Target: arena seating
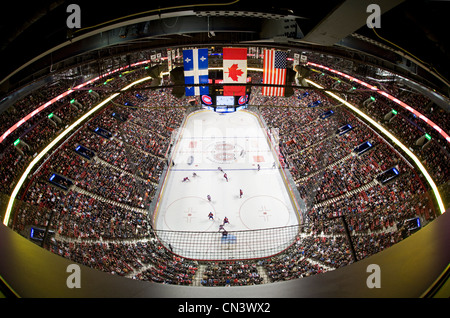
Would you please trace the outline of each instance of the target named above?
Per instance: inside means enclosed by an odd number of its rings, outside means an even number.
[[[172,132],[180,126],[185,114],[187,99],[175,99],[167,89],[140,90],[138,85],[137,91],[124,93],[86,123],[51,155],[34,175],[21,195],[14,221],[14,229],[24,236],[28,235],[30,227],[49,228],[55,232],[46,246],[52,252],[82,264],[110,273],[135,279],[167,284],[213,286],[242,286],[301,278],[336,269],[354,262],[341,219],[346,217],[357,259],[368,257],[404,239],[408,234],[401,224],[414,216],[429,222],[436,216],[426,187],[414,169],[382,138],[351,113],[317,90],[296,90],[290,98],[261,96],[259,88],[253,88],[250,103],[258,107],[258,112],[269,128],[279,129],[281,151],[301,197],[308,205],[307,219],[294,243],[279,254],[265,259],[206,262],[187,260],[173,254],[159,242],[148,220],[147,209],[154,198],[170,146]],[[10,140],[20,137],[28,146],[20,154],[10,143],[2,145],[0,192],[7,194],[33,154],[45,145],[62,128],[99,100],[85,90],[72,96],[83,106],[74,107],[68,99],[59,101],[51,110],[62,122],[55,124],[47,120],[47,113],[24,125]],[[448,166],[445,160],[446,146],[434,134],[430,148],[417,150],[440,183],[448,181]],[[397,136],[410,146],[421,136],[421,124],[403,112],[393,121],[385,124]],[[17,102],[15,115],[2,119],[1,128],[6,127],[28,112],[36,105],[67,88],[62,83]],[[392,107],[388,102],[377,102],[367,106],[361,105],[367,96],[348,96],[370,115],[380,121]],[[376,183],[376,176],[391,166],[399,167],[400,177],[386,186]],[[51,173],[57,173],[73,181],[73,185],[67,192],[48,183]],[[375,146],[362,156],[351,153],[355,147],[369,139]],[[329,87],[337,82],[329,76],[314,74],[313,79]],[[95,153],[94,158],[87,159],[74,151],[79,144]],[[343,136],[336,135],[337,128],[349,124],[354,128]],[[408,96],[408,101],[417,105],[426,102],[419,96]],[[123,79],[106,82],[114,89],[125,84]],[[105,138],[94,131],[100,127],[112,135]],[[335,112],[325,120],[320,117],[327,109]],[[342,80],[335,88],[348,89],[349,84]],[[260,73],[251,74],[253,82],[260,82]],[[127,81],[135,80],[144,74],[135,72]],[[102,98],[106,93],[99,91]]]

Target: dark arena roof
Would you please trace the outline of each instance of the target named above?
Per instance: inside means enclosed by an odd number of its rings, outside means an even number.
[[[176,299],[167,306],[169,312],[190,311],[184,300],[210,299],[222,312],[238,308],[224,306],[225,300],[250,298],[264,300],[302,298],[448,298],[450,219],[449,152],[450,136],[450,53],[448,27],[449,1],[419,0],[276,1],[272,3],[242,0],[208,1],[145,1],[105,2],[56,0],[25,3],[16,1],[0,12],[0,163],[0,295],[12,298],[128,298]],[[252,251],[261,248],[263,254],[253,254],[233,245],[211,258],[208,249],[196,246],[212,244],[217,233],[201,233],[203,241],[196,241],[192,232],[160,229],[156,221],[161,197],[166,191],[177,137],[192,114],[206,108],[221,112],[219,100],[224,94],[223,49],[230,47],[247,49],[247,79],[243,101],[236,96],[230,112],[243,108],[260,122],[273,146],[273,154],[298,215],[298,224],[275,228],[229,232],[239,238],[252,237]],[[209,95],[205,98],[185,94],[183,49],[208,48]],[[283,96],[264,96],[264,49],[285,51],[287,73]],[[268,242],[275,243],[278,249],[270,250]],[[187,252],[178,247],[188,243]]]

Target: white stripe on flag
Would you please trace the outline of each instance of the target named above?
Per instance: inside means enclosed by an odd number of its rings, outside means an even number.
[[[274,51],[270,50],[268,52],[268,82],[267,82],[268,84],[273,83],[273,74],[274,76],[273,67],[273,52]],[[269,87],[268,90],[268,94],[271,95],[273,94],[273,87]]]
[[[197,82],[197,79],[199,79],[198,59],[198,49],[194,49],[193,52],[193,62],[195,77],[195,84],[199,84]],[[194,95],[200,95],[200,89],[198,86],[194,86]]]
[[[269,68],[270,70],[269,64],[270,60],[269,56],[269,52],[268,50],[264,50],[264,67],[263,72],[264,70],[263,83],[265,84],[269,82]],[[263,95],[267,95],[268,93],[269,87],[264,86],[263,89]]]
[[[208,75],[208,69],[205,69],[199,70],[198,61],[198,49],[194,49],[192,50],[193,54],[193,70],[184,72],[185,76],[194,76],[194,84],[200,84],[199,81],[199,76],[202,75]],[[196,95],[200,95],[200,87],[198,86],[194,86],[194,94]]]

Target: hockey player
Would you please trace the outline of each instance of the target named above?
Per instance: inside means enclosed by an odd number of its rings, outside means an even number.
[[[240,191],[240,198],[242,198],[243,193],[242,189],[238,190]]]
[[[212,196],[208,195],[207,196],[208,201],[211,201],[211,197]]]
[[[225,172],[224,177],[228,183],[228,178],[226,173]]]
[[[260,171],[260,166],[261,165],[257,164],[257,170]]]
[[[224,172],[222,168],[220,167],[218,167],[218,170],[223,173]]]
[[[186,177],[181,181],[184,182],[189,181],[191,180],[187,177]]]
[[[214,220],[214,217],[212,212],[209,212],[208,217],[211,221],[211,219]]]
[[[228,224],[229,224],[229,221],[227,217],[225,217],[223,221],[223,225]]]

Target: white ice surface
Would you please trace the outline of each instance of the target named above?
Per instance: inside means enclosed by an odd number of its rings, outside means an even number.
[[[277,165],[274,169],[274,163],[279,163],[270,147],[268,139],[256,116],[246,111],[224,114],[220,114],[207,110],[203,110],[190,115],[181,129],[178,140],[176,139],[172,157],[175,165],[170,168],[163,186],[156,210],[155,228],[159,230],[217,232],[225,216],[231,222],[225,225],[226,231],[236,231],[272,228],[299,224],[298,218]],[[182,247],[179,242],[171,242],[172,247],[180,253],[190,247]],[[209,211],[214,213],[214,221],[208,218]],[[227,181],[218,167],[222,168],[228,177]],[[259,244],[266,245],[271,242],[259,242]],[[238,196],[241,188],[244,196]],[[207,195],[211,195],[211,201],[207,200]],[[187,176],[190,181],[182,181]],[[259,163],[260,171],[256,168]],[[193,173],[198,174],[194,178]]]

